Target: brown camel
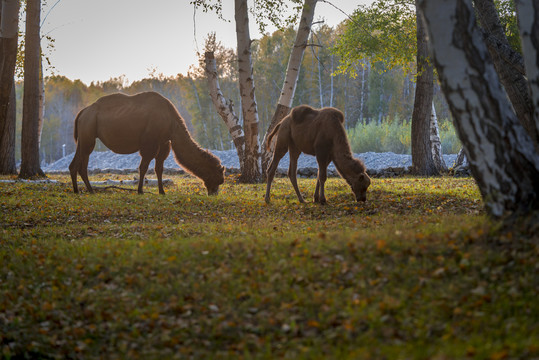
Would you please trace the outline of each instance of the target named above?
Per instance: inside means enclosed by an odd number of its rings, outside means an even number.
[[[271,185],[279,162],[286,153],[290,152],[290,162],[288,175],[300,202],[304,204],[304,200],[298,188],[296,175],[298,157],[302,152],[307,154],[316,156],[319,168],[314,198],[314,202],[326,203],[324,187],[327,176],[327,167],[332,160],[339,173],[351,187],[357,201],[365,201],[367,189],[371,182],[362,161],[353,157],[344,127],[344,116],[342,112],[334,108],[315,109],[306,105],[301,105],[296,107],[279,123],[268,137],[267,146],[271,145],[271,139],[277,134],[274,156],[267,170],[267,185],[265,200],[269,204]]]
[[[138,185],[138,193],[142,195],[144,178],[151,160],[155,158],[155,170],[158,180],[159,193],[164,194],[162,181],[163,165],[172,147],[176,160],[184,169],[203,180],[209,195],[217,194],[219,185],[224,182],[224,168],[217,157],[200,147],[189,134],[183,119],[171,102],[156,92],[144,92],[131,96],[120,94],[114,94],[103,97],[79,112],[75,120],[74,129],[74,137],[77,144],[75,155],[69,167],[74,191],[78,194],[77,173],[81,176],[89,192],[94,193],[88,179],[87,169],[90,153],[93,151],[97,137],[112,151],[121,154],[140,153],[141,157],[139,168],[140,177]]]

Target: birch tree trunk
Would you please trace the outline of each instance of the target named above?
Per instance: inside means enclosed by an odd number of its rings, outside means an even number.
[[[258,136],[258,128],[259,122],[256,102],[251,55],[251,40],[249,30],[249,24],[247,0],[235,0],[235,17],[238,52],[239,77],[240,93],[242,101],[242,109],[244,122],[245,144],[245,155],[244,170],[240,177],[240,182],[247,183],[253,183],[261,181],[260,158]]]
[[[14,75],[18,46],[19,0],[2,0],[0,3],[0,87],[0,174],[17,174],[15,159],[15,116],[14,111],[10,111],[15,106],[14,85]]]
[[[475,6],[481,26],[485,32],[497,41],[487,41],[486,44],[501,82],[512,104],[518,118],[524,127],[529,133],[539,151],[539,133],[536,131],[533,120],[533,105],[528,90],[528,83],[525,77],[525,74],[519,71],[519,67],[515,67],[512,63],[508,63],[507,57],[501,54],[502,49],[511,49],[503,27],[501,23],[493,0],[474,0]],[[515,56],[521,57],[516,52]],[[523,61],[518,59],[520,63]]]
[[[233,103],[231,99],[226,99],[221,91],[218,78],[216,60],[213,52],[205,52],[205,69],[211,96],[214,105],[227,127],[234,143],[238,155],[240,166],[240,173],[243,173],[245,158],[245,136],[239,120],[234,111]]]
[[[530,137],[517,118],[503,90],[480,31],[476,26],[474,10],[470,0],[418,0],[421,12],[426,22],[433,52],[434,62],[438,71],[444,93],[455,121],[455,126],[468,160],[472,174],[476,180],[484,201],[487,213],[494,218],[500,218],[509,215],[526,215],[539,209],[539,156]]]
[[[299,74],[300,69],[303,56],[311,29],[315,9],[317,0],[305,0],[296,37],[289,60],[281,93],[275,112],[262,142],[262,168],[265,174],[267,167],[273,156],[274,142],[270,144],[270,148],[268,151],[266,144],[267,137],[278,123],[290,112]]]
[[[443,158],[443,156],[441,144],[441,140],[439,134],[439,129],[435,107],[433,101],[430,122],[430,138],[432,155],[434,163],[438,172],[447,172],[447,167]]]
[[[426,30],[423,22],[420,16],[417,16],[417,80],[412,118],[411,131],[412,172],[417,175],[427,176],[438,175],[438,170],[433,159],[433,153],[431,145],[431,131],[433,91],[433,67],[429,60],[429,56]]]
[[[193,93],[195,94],[195,98],[197,103],[197,107],[200,114],[202,114],[202,109],[198,92],[196,85],[193,79],[189,73],[188,77],[190,82],[193,89]],[[202,121],[202,126],[203,132],[205,137],[209,137],[207,130],[206,123],[205,121]],[[193,130],[194,132],[194,128],[193,126]]]
[[[457,168],[464,165],[464,160],[465,162],[466,158],[463,147],[461,148],[458,153],[457,156],[455,163],[453,167],[456,168]]]
[[[521,38],[524,55],[524,59],[529,87],[531,91],[531,99],[533,110],[533,123],[535,128],[535,132],[539,134],[539,44],[539,4],[535,1],[515,0],[517,8]]]
[[[39,145],[40,93],[39,85],[40,71],[40,9],[41,7],[40,0],[27,0],[27,6],[25,48],[24,77],[23,116],[21,138],[21,166],[19,177],[25,179],[35,177],[41,177],[46,176],[40,167]]]

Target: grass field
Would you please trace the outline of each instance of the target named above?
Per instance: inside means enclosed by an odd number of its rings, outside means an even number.
[[[237,184],[234,177],[228,177],[218,196],[208,197],[201,182],[190,177],[172,176],[175,185],[165,188],[166,196],[158,196],[156,188],[146,187],[144,195],[118,189],[104,189],[95,194],[73,195],[67,176],[52,176],[60,184],[0,183],[0,358],[147,359],[189,358],[272,359],[524,359],[539,357],[539,313],[538,240],[525,234],[502,232],[486,216],[473,178],[420,178],[374,179],[366,203],[355,203],[350,189],[342,179],[330,179],[326,185],[327,206],[312,204],[313,179],[299,179],[299,185],[309,202],[299,205],[288,179],[275,180],[270,206],[264,203],[265,184],[249,185]],[[92,180],[127,176],[99,175]]]

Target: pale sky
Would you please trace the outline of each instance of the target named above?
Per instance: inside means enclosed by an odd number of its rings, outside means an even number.
[[[53,52],[47,54],[55,68],[55,74],[66,76],[72,80],[79,79],[88,84],[93,81],[104,81],[122,75],[130,82],[147,77],[152,69],[167,76],[175,76],[179,73],[186,74],[190,65],[197,63],[196,50],[203,51],[204,39],[211,31],[217,32],[217,39],[228,47],[236,49],[236,40],[233,10],[233,0],[224,0],[224,16],[229,22],[219,20],[215,14],[206,14],[198,10],[195,17],[196,25],[193,16],[193,6],[186,0],[59,0],[49,0],[42,13],[42,35],[48,35],[55,39]],[[323,19],[331,26],[335,26],[347,16],[327,3],[318,2],[315,13],[315,21]],[[333,4],[348,14],[352,13],[362,0],[330,0]],[[250,16],[250,32],[253,39],[260,38],[254,18]]]

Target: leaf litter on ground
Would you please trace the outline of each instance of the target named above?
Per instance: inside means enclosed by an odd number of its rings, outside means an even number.
[[[538,307],[535,300],[539,291],[537,235],[501,232],[497,224],[486,218],[476,184],[471,178],[399,178],[374,180],[365,203],[356,203],[343,179],[329,179],[326,189],[329,205],[313,204],[314,179],[299,179],[299,187],[308,202],[300,205],[287,178],[274,181],[271,205],[264,204],[265,184],[240,185],[234,176],[227,177],[218,197],[207,197],[202,182],[187,176],[173,176],[173,185],[167,186],[165,197],[149,187],[143,196],[108,188],[96,194],[73,194],[67,176],[56,175],[57,184],[0,183],[0,263],[0,353],[3,358],[269,358],[372,358],[475,358],[488,359],[539,357]]]

